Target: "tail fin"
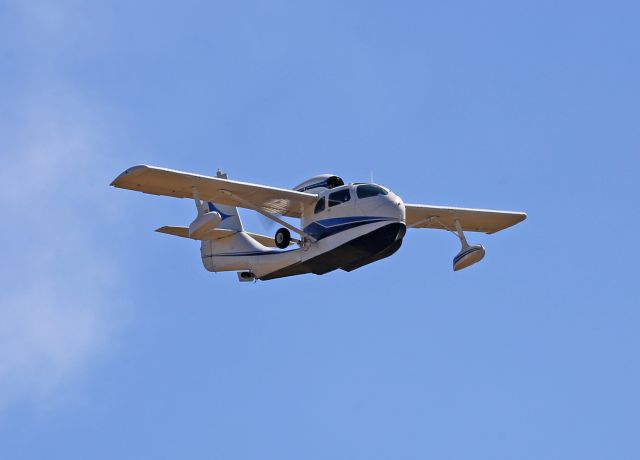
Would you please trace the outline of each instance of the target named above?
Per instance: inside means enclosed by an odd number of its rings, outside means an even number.
[[[201,255],[203,264],[206,269],[210,271],[214,271],[230,269],[232,270],[245,269],[246,267],[242,266],[238,268],[233,264],[224,267],[220,267],[214,263],[213,258],[214,254],[222,252],[235,252],[241,250],[246,250],[246,236],[242,234],[233,234],[222,241],[218,240],[206,240],[201,242]],[[217,229],[228,230],[236,232],[243,232],[243,226],[237,208],[233,206],[227,205],[217,204],[213,202],[207,202],[208,211],[217,211],[222,218],[221,222],[217,225]],[[228,178],[227,174],[218,170],[215,177],[226,179]]]
[[[220,223],[216,228],[237,231],[243,231],[243,226],[239,215],[236,207],[227,205],[216,204],[212,202],[208,202],[208,211],[217,211],[220,215],[222,219]]]
[[[243,231],[243,227],[237,208],[233,206],[218,204],[209,201],[207,204],[209,211],[216,211],[221,214],[222,219],[221,223],[216,228],[225,229],[236,231]],[[218,178],[228,179],[227,174],[218,170],[216,174]]]

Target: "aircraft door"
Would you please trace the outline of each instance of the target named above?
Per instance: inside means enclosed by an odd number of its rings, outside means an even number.
[[[327,198],[326,211],[329,218],[352,216],[355,212],[355,201],[352,190],[348,186],[339,190],[329,193]]]

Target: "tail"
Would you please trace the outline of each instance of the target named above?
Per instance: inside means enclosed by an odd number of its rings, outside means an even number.
[[[156,229],[157,232],[201,241],[201,259],[206,270],[214,272],[225,271],[253,270],[255,264],[252,260],[255,255],[280,254],[280,250],[275,250],[276,245],[273,237],[253,233],[244,231],[243,225],[236,207],[201,200],[197,189],[193,188],[193,196],[197,213],[196,219],[188,226],[166,226]],[[226,179],[227,175],[218,171],[217,176]],[[285,251],[290,255],[293,251]]]
[[[238,237],[244,229],[236,207],[227,205],[216,204],[212,202],[207,202],[208,211],[217,211],[222,218],[220,224],[218,224],[217,229],[230,230],[234,233],[221,239],[210,239],[201,241],[201,254],[202,262],[205,268],[210,271],[217,271],[212,258],[216,253],[237,251],[239,245],[244,250],[243,244],[238,245],[243,239]],[[232,266],[231,269],[236,269]]]
[[[216,228],[238,231],[243,231],[243,227],[237,208],[233,206],[218,204],[211,202],[207,202],[208,210],[211,211],[216,211],[222,216],[222,220]],[[216,173],[216,177],[224,179],[228,179],[228,175],[218,170]]]
[[[239,232],[244,230],[237,208],[233,206],[218,204],[211,202],[207,202],[208,210],[211,211],[217,211],[220,215],[222,219],[216,228],[230,230]]]
[[[201,241],[201,256],[204,267],[209,271],[236,270],[247,269],[244,265],[233,262],[227,266],[222,267],[214,263],[213,256],[223,253],[226,254],[260,252],[268,250],[250,236],[237,232],[245,232],[236,206],[217,204],[213,202],[207,202],[208,212],[215,211],[219,213],[222,219],[216,228],[224,230],[229,230],[235,233],[220,239],[210,239]],[[227,174],[217,170],[216,177],[227,179]]]

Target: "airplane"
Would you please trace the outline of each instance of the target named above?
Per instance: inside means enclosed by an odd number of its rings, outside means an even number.
[[[407,229],[426,228],[448,230],[458,237],[462,248],[453,259],[453,270],[457,271],[479,262],[486,255],[483,245],[469,245],[463,232],[480,232],[492,234],[512,226],[526,219],[527,213],[403,203],[399,196],[386,187],[373,183],[345,183],[341,177],[333,174],[324,174],[313,177],[290,189],[280,188],[231,180],[219,170],[215,177],[145,165],[138,165],[125,170],[110,184],[115,187],[146,193],[194,200],[197,214],[190,226],[166,226],[158,228],[157,232],[200,241],[202,262],[206,270],[213,272],[236,271],[239,281],[269,280],[310,273],[321,275],[340,269],[349,272],[392,255],[400,248]],[[237,207],[256,211],[281,226],[272,237],[245,231]],[[280,217],[300,218],[300,224],[295,226]]]

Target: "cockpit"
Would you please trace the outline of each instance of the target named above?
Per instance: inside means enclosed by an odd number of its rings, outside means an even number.
[[[395,221],[403,221],[405,217],[405,210],[402,200],[390,190],[382,186],[371,183],[353,183],[330,188],[326,187],[318,195],[317,200],[313,206],[305,210],[302,224],[304,229],[313,236],[326,234],[346,225],[355,226],[363,225],[374,222]]]
[[[389,190],[376,184],[362,183],[356,183],[349,186],[345,186],[343,189],[340,184],[333,187],[326,187],[330,189],[338,187],[341,187],[339,190],[323,194],[317,202],[314,209],[314,214],[318,214],[328,209],[342,204],[348,202],[352,199],[352,192],[355,192],[357,199],[364,199],[377,196],[385,196],[389,194]]]

